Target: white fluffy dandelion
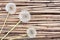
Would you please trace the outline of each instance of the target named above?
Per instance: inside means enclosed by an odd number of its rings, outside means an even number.
[[[26,10],[22,10],[19,15],[20,22],[21,21],[25,23],[28,22],[31,18],[31,17],[30,13]]]
[[[13,14],[16,12],[16,7],[15,3],[8,3],[5,7],[5,9],[8,13]]]
[[[33,38],[37,36],[36,35],[37,33],[35,28],[31,27],[30,26],[27,30],[27,34],[29,38]]]

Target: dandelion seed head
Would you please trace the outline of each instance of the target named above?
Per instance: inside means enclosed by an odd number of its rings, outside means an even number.
[[[13,14],[16,12],[16,7],[15,3],[8,3],[5,7],[5,9],[8,13]]]

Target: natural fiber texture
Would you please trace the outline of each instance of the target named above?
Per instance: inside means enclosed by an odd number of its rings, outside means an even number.
[[[17,37],[21,35],[25,35],[26,34],[26,30],[29,28],[26,28],[30,26],[28,25],[34,25],[34,27],[35,27],[37,31],[37,35],[36,38],[32,38],[31,40],[60,40],[60,0],[14,0],[12,1],[16,4],[17,8],[17,12],[19,12],[23,9],[25,8],[29,11],[32,16],[30,17],[32,17],[30,21],[27,23],[23,23],[21,22],[14,30],[10,32],[8,36],[5,38],[3,39],[5,39],[8,40],[6,39],[10,40],[10,38],[12,38]],[[15,13],[17,14],[10,14],[8,19],[7,20],[7,21],[2,32],[1,34],[0,32],[0,38],[2,38],[14,25],[19,21],[18,14],[20,13]],[[5,11],[5,5],[11,1],[9,0],[0,0],[0,29],[1,29],[5,20],[6,16],[8,13],[9,12]],[[13,40],[20,40],[21,39],[22,40],[27,39],[25,40],[29,40],[29,38],[25,37],[24,38],[20,38],[12,39]]]

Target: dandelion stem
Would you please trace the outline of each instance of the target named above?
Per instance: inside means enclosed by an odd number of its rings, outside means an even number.
[[[0,39],[2,40],[14,29],[20,22],[20,21],[9,31],[8,32],[6,35],[3,35],[5,36]]]
[[[6,18],[1,29],[0,33],[1,33],[5,25],[9,15],[9,13],[8,13]]]

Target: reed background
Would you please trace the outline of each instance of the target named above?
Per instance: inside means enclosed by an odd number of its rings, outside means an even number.
[[[17,8],[17,12],[16,14],[10,14],[8,19],[7,20],[6,24],[2,32],[1,34],[0,32],[0,38],[1,38],[14,26],[19,20],[18,15],[19,13],[18,12],[20,12],[22,10],[20,9],[27,8],[30,13],[32,16],[31,20],[27,23],[22,23],[22,22],[11,32],[10,33],[5,39],[6,40],[11,40],[11,38],[13,38],[17,37],[21,35],[25,35],[26,33],[27,27],[30,27],[30,25],[35,25],[32,27],[36,27],[37,31],[37,35],[36,38],[31,38],[33,39],[29,38],[25,38],[27,37],[21,38],[17,38],[12,40],[60,40],[60,0],[14,0],[12,1],[16,4]],[[8,13],[7,11],[6,13],[5,6],[6,4],[10,2],[10,0],[0,0],[0,30],[6,17]]]

